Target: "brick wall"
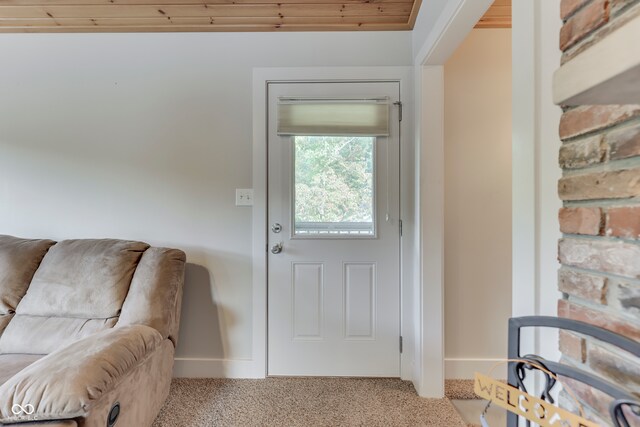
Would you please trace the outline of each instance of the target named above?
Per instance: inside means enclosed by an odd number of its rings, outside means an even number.
[[[640,341],[640,105],[595,106],[586,105],[563,109],[559,132],[563,143],[558,157],[564,175],[558,183],[558,192],[564,206],[558,215],[563,237],[559,243],[559,260],[561,265],[557,284],[564,297],[558,304],[558,315],[591,323],[614,331]],[[640,15],[640,0],[561,0],[562,29],[560,35],[560,47],[563,52],[562,61],[566,62],[598,41],[633,17]],[[637,360],[606,345],[572,333],[562,332],[560,336],[560,349],[563,354],[563,361],[604,376],[626,387],[640,397],[640,367]],[[568,382],[584,405],[589,418],[606,426],[609,397],[579,384]],[[563,393],[560,403],[574,409],[573,400]],[[640,418],[636,418],[633,425],[640,425]]]

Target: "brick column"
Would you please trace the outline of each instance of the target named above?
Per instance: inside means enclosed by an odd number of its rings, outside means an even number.
[[[563,143],[558,157],[564,175],[558,183],[558,192],[564,206],[559,213],[560,228],[564,235],[559,244],[559,260],[562,265],[557,283],[563,296],[558,305],[558,315],[591,323],[640,341],[640,105],[584,106],[563,109],[559,132]],[[563,52],[563,64],[635,16],[640,15],[640,0],[561,0],[561,16],[564,22],[560,35],[560,47]],[[640,367],[633,357],[596,341],[564,331],[560,336],[560,349],[563,354],[563,361],[606,377],[640,396]],[[609,425],[607,411],[610,398],[585,386],[569,382],[585,407],[588,417],[604,425]],[[561,404],[575,410],[572,400],[566,394],[561,397]]]

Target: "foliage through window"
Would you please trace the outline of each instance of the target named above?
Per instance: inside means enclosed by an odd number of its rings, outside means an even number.
[[[295,194],[294,199],[295,235],[317,236],[353,235],[374,236],[374,223],[375,137],[295,136],[294,140],[295,172]]]

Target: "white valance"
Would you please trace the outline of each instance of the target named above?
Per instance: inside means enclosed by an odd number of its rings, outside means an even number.
[[[301,98],[279,97],[278,102],[277,133],[282,136],[291,135],[318,136],[389,136],[389,98],[361,99],[341,99]]]

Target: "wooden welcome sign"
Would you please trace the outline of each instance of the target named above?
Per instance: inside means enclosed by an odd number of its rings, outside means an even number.
[[[475,377],[474,390],[477,395],[509,411],[525,418],[543,427],[599,427],[599,425],[574,414],[537,397],[531,395],[509,385],[479,373],[475,373]]]

